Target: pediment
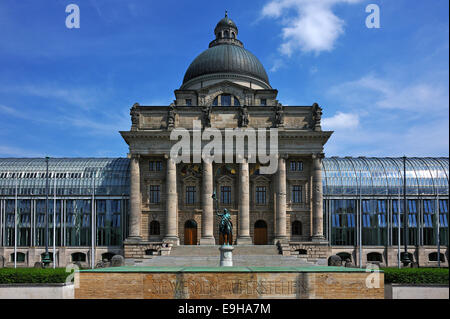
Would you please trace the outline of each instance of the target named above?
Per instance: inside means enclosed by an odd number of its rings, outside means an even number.
[[[200,94],[204,94],[209,95],[207,94],[212,94],[215,92],[223,90],[224,93],[231,93],[231,91],[238,90],[243,92],[246,91],[250,90],[248,87],[241,85],[235,83],[231,81],[225,80],[202,88],[199,92]]]
[[[256,183],[270,183],[271,181],[272,180],[262,175],[258,175],[258,176],[252,178],[252,180]]]
[[[182,179],[185,184],[188,183],[196,183],[198,182],[198,178],[197,178],[193,176],[188,176]]]
[[[233,181],[233,180],[230,176],[226,175],[223,176],[222,175],[219,179],[218,177],[218,182],[222,184],[223,183],[232,183]]]

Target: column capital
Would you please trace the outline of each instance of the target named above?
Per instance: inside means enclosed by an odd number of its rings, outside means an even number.
[[[322,152],[317,152],[319,153],[313,153],[312,156],[313,159],[320,159],[320,160],[324,158],[325,156],[326,155]]]
[[[141,156],[141,155],[136,153],[132,153],[131,155],[130,153],[130,159],[136,160],[140,160]]]

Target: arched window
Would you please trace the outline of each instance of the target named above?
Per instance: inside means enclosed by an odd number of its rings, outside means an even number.
[[[150,235],[160,235],[160,223],[158,221],[154,220],[151,222],[150,223]]]
[[[297,220],[292,223],[292,235],[294,236],[298,236],[302,235],[302,223],[299,221]]]
[[[377,252],[372,252],[367,254],[367,261],[370,262],[382,262],[383,260],[382,254]]]
[[[231,32],[231,36],[234,40],[235,38],[236,37],[234,32]]]
[[[226,29],[224,32],[224,37],[227,38],[229,37],[229,33]]]
[[[102,256],[102,260],[112,261],[111,260],[112,258],[115,254],[111,252],[108,252],[104,253],[100,256]]]
[[[72,262],[85,262],[86,260],[86,254],[80,252],[76,252],[71,254]]]
[[[145,251],[145,255],[157,255],[158,253],[159,252],[155,249],[148,249],[146,250]]]
[[[337,255],[341,258],[341,260],[345,262],[348,258],[349,259],[351,263],[352,259],[352,257],[350,253],[345,252],[341,252],[336,254]]]
[[[17,257],[17,263],[21,263],[25,262],[25,254],[21,252],[18,252],[16,253]],[[13,252],[10,256],[11,260],[11,262],[14,262],[14,259],[15,257]]]
[[[220,106],[240,106],[241,104],[239,100],[236,96],[229,94],[221,94],[217,96],[213,99],[212,106],[219,106],[219,100],[220,102]]]
[[[428,255],[429,262],[430,261],[437,262],[438,260],[438,254],[437,252],[433,252]],[[440,253],[440,262],[445,262],[445,259],[444,254]]]

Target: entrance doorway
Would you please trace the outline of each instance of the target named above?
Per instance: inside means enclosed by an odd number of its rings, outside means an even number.
[[[197,223],[193,220],[187,220],[184,227],[184,245],[197,245]]]
[[[257,245],[267,245],[267,223],[263,220],[258,220],[254,225],[254,244]]]

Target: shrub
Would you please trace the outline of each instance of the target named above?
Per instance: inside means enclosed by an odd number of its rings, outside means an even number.
[[[400,269],[396,268],[383,268],[385,279],[385,283],[417,284],[449,284],[449,268],[404,268]]]
[[[0,284],[30,283],[64,283],[69,275],[69,273],[65,271],[65,268],[48,269],[30,268],[2,268],[0,271]]]

